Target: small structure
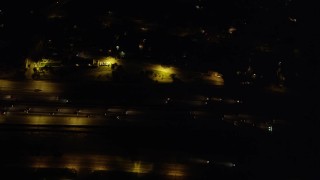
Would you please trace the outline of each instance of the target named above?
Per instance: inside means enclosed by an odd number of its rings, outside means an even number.
[[[116,58],[109,56],[108,57],[99,59],[97,60],[94,59],[93,61],[93,65],[98,66],[110,66],[110,68],[112,64],[119,64],[119,62]]]
[[[62,66],[62,62],[60,61],[58,61],[50,59],[46,59],[44,58],[37,62],[33,61],[32,60],[27,58],[25,61],[25,67],[26,69],[33,68],[37,68],[37,69],[45,67],[60,67]]]

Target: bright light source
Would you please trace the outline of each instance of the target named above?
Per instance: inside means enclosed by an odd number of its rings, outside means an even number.
[[[125,57],[125,53],[126,52],[122,51],[119,53],[121,58],[124,58]]]
[[[174,73],[174,69],[171,67],[167,67],[160,65],[152,65],[151,69],[152,69],[159,72],[163,75],[169,75]]]
[[[233,27],[230,27],[228,30],[229,34],[233,34],[237,29]]]
[[[136,162],[135,162],[129,166],[129,167],[124,170],[127,172],[136,173],[140,174],[138,173],[148,173],[153,170],[153,164],[149,163],[147,163],[138,161]]]
[[[143,31],[148,31],[148,28],[144,27],[139,28]]]
[[[116,58],[109,56],[108,57],[98,60],[99,67],[100,66],[107,65],[111,65],[116,63],[119,64],[118,60]],[[122,51],[123,53],[120,52],[120,56],[124,55],[126,54]]]
[[[214,75],[219,78],[222,76],[218,74]]]
[[[181,164],[166,164],[164,167],[166,168],[164,169],[166,173],[164,173],[168,176],[180,177],[187,176],[187,169],[185,165]]]
[[[289,20],[293,22],[297,22],[297,19],[295,18],[289,17]]]
[[[253,74],[252,77],[254,80],[256,78],[256,74]]]
[[[147,66],[148,69],[153,71],[152,75],[149,77],[151,78],[157,82],[165,83],[169,83],[173,82],[173,79],[176,73],[178,73],[176,68],[167,66],[165,66],[158,64],[150,64],[148,68]]]

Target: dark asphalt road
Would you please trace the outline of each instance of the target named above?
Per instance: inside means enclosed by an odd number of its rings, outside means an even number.
[[[1,108],[0,125],[1,163],[2,171],[16,178],[20,175],[11,173],[18,168],[23,176],[38,179],[50,177],[54,174],[60,174],[59,178],[66,176],[72,179],[97,179],[105,177],[135,179],[210,179],[220,177],[227,179],[256,179],[265,168],[272,168],[276,173],[280,163],[291,163],[281,174],[289,173],[288,169],[299,167],[300,158],[296,163],[292,163],[290,157],[297,155],[297,151],[290,149],[295,146],[294,139],[289,138],[294,132],[298,118],[302,116],[299,96],[285,94],[281,95],[260,90],[257,96],[249,93],[254,90],[220,88],[208,87],[189,88],[185,85],[177,87],[165,85],[103,84],[86,84],[80,83],[68,84],[40,81],[36,83],[32,82],[15,82],[1,80]],[[290,112],[284,111],[284,106],[292,107]],[[285,155],[289,147],[289,156]],[[268,130],[271,125],[273,132]],[[265,179],[272,176],[271,172]]]

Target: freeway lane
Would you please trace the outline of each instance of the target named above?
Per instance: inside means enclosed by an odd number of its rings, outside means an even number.
[[[4,80],[0,79],[0,91],[3,92],[9,92],[13,93],[20,92],[26,92],[31,93],[36,92],[39,90],[41,91],[39,92],[54,93],[61,93],[65,91],[63,84],[59,83],[52,82],[46,81],[20,81]]]
[[[273,116],[277,115],[276,111],[281,111],[281,103],[267,109],[262,105],[267,104],[268,96],[247,99],[246,94],[225,92],[222,88],[218,90],[210,87],[196,89],[180,87],[176,89],[170,86],[154,85],[138,85],[128,84],[124,85],[73,83],[51,83],[41,86],[32,86],[26,82],[15,82],[11,84],[1,84],[0,97],[0,136],[2,167],[26,167],[38,172],[55,169],[66,169],[76,176],[82,173],[89,175],[108,174],[115,172],[128,173],[135,176],[155,174],[159,176],[171,179],[179,178],[186,179],[196,174],[196,179],[201,179],[203,174],[211,176],[206,179],[215,179],[213,174],[218,172],[207,166],[207,162],[226,168],[235,169],[244,165],[240,162],[256,162],[256,154],[262,153],[267,155],[270,151],[266,139],[273,137],[277,130]],[[190,163],[189,159],[200,163]],[[250,164],[250,168],[256,166]]]
[[[71,178],[84,177],[93,177],[99,175],[103,177],[107,177],[115,172],[120,173],[124,178],[126,175],[142,177],[157,177],[163,179],[192,179],[201,177],[203,173],[209,170],[215,172],[223,169],[228,177],[227,172],[234,172],[236,168],[234,167],[232,162],[215,162],[213,163],[207,160],[193,157],[180,157],[178,161],[169,156],[164,156],[160,161],[152,158],[153,157],[147,157],[151,154],[146,155],[143,159],[139,159],[138,157],[130,158],[115,155],[87,154],[65,154],[62,156],[49,156],[45,155],[41,156],[30,156],[23,158],[12,158],[9,160],[5,160],[8,162],[7,167],[23,168],[29,170],[29,177],[31,171],[33,174],[42,175],[44,179],[47,176],[53,176],[58,178],[67,177]],[[219,175],[214,173],[209,175],[213,177]]]
[[[71,125],[80,126],[96,126],[100,125],[102,126],[107,125],[110,123],[124,123],[122,122],[131,123],[139,123],[152,124],[165,123],[169,121],[175,121],[179,120],[183,122],[189,120],[195,121],[192,123],[200,122],[204,120],[219,121],[219,116],[215,114],[208,111],[196,111],[188,112],[190,111],[150,110],[147,109],[143,110],[136,110],[139,108],[111,108],[96,108],[90,109],[86,108],[80,109],[65,107],[60,107],[58,111],[53,108],[29,107],[28,113],[17,109],[16,107],[7,110],[5,115],[0,116],[0,124],[14,124],[37,125],[62,125],[73,126]],[[78,111],[75,113],[73,112]]]
[[[75,126],[95,126],[99,125],[103,126],[107,124],[109,122],[105,119],[99,118],[76,117],[58,116],[53,117],[49,116],[33,115],[21,116],[13,115],[9,117],[11,118],[4,118],[1,120],[1,124],[6,124],[6,125],[10,124],[23,125],[54,125]]]
[[[113,124],[120,125],[140,125],[151,126],[185,123],[189,125],[196,125],[200,123],[209,124],[215,121],[219,121],[224,120],[229,123],[237,126],[242,123],[246,124],[263,123],[257,127],[264,129],[269,128],[273,123],[272,119],[280,119],[272,117],[277,113],[271,113],[270,108],[267,117],[259,116],[255,118],[256,114],[252,113],[251,106],[239,97],[232,97],[217,95],[209,95],[205,92],[181,91],[183,93],[161,92],[150,90],[145,90],[140,93],[128,91],[125,92],[122,85],[113,85],[109,88],[101,86],[96,94],[94,88],[96,85],[91,88],[85,87],[85,91],[76,91],[75,88],[80,88],[78,84],[67,84],[42,81],[32,82],[21,82],[2,80],[0,95],[1,104],[0,108],[1,114],[0,119],[0,123],[4,125],[44,125],[48,126],[52,125],[71,126],[108,126]],[[236,115],[240,112],[248,114],[254,118],[256,122],[252,122],[252,118],[244,119],[242,117],[236,118],[222,118]],[[130,85],[136,90],[142,90],[140,86]],[[116,91],[120,91],[120,93],[112,95]],[[32,88],[42,88],[36,91]],[[106,93],[99,94],[102,90]],[[74,95],[69,92],[74,92]]]

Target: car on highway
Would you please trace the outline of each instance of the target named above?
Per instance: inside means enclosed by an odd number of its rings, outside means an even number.
[[[67,103],[70,101],[67,99],[63,98],[58,100],[60,101],[58,102]]]
[[[172,98],[168,97],[166,99],[165,97],[164,104],[171,104],[172,102]]]
[[[34,92],[39,92],[43,90],[40,89],[34,89]]]
[[[56,99],[57,101],[63,103],[67,103],[71,101],[69,99],[57,96]]]
[[[87,118],[91,118],[95,116],[92,114],[87,114],[86,116]]]

